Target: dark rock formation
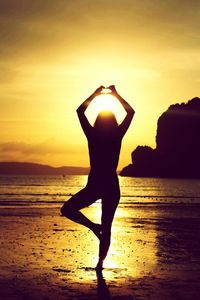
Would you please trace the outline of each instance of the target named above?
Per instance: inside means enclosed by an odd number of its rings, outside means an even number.
[[[169,177],[192,178],[200,178],[200,98],[194,98],[186,103],[171,105],[166,112],[163,113],[158,120],[156,140],[156,149],[153,149],[147,146],[138,146],[132,153],[132,163],[121,171],[120,175],[125,176],[148,177]]]

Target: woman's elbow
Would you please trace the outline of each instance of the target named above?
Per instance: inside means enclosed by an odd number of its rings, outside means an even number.
[[[127,113],[131,116],[133,117],[135,113],[134,109],[131,107],[130,107]]]
[[[84,113],[84,109],[80,106],[79,106],[76,111],[78,115],[79,116],[80,116]]]

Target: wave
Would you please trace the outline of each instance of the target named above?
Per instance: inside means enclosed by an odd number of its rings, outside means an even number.
[[[196,198],[200,199],[200,196],[193,196],[187,195],[189,196],[183,195],[121,195],[121,197],[132,198],[170,198],[168,199],[173,198],[180,198],[184,199],[193,198],[197,199]]]
[[[71,193],[0,193],[0,197],[3,196],[72,196],[75,194]]]
[[[0,199],[0,206],[32,206],[34,204],[35,206],[35,204],[39,205],[44,204],[53,204],[58,205],[56,204],[61,204],[65,201],[54,201],[52,200],[53,201],[48,201],[48,202],[44,200],[39,201],[35,200],[36,201],[30,200],[32,201],[28,200],[24,200],[20,201],[21,200],[13,201],[1,201]]]
[[[125,201],[121,200],[119,204],[119,207],[128,208],[139,206],[166,206],[200,206],[200,202],[199,200],[194,198],[192,200],[190,197],[190,201],[182,199],[178,200],[177,199],[164,200],[165,201],[155,199],[153,202],[151,197],[148,201],[134,201],[134,199],[131,200],[133,201]],[[32,199],[28,198],[30,199],[4,199],[0,200],[0,207],[12,207],[16,206],[17,207],[24,206],[28,207],[35,206],[59,206],[63,204],[65,200],[66,199],[39,199]],[[98,200],[93,204],[95,205],[99,205],[102,203]]]
[[[121,198],[135,198],[162,199],[200,199],[200,196],[186,195],[150,195],[152,194],[146,195],[139,195],[131,194],[127,195],[122,193]],[[21,196],[19,197],[28,196],[35,196],[37,197],[42,196],[40,197],[48,196],[48,197],[50,196],[55,197],[53,196],[65,197],[69,197],[75,195],[75,193],[47,193],[49,192],[41,193],[28,192],[22,193],[18,193],[14,192],[14,193],[9,192],[7,193],[0,193],[0,197],[9,196]]]
[[[133,203],[120,203],[118,207],[121,208],[129,209],[133,209],[139,207],[147,208],[150,207],[166,207],[164,208],[171,207],[196,207],[200,208],[200,203],[194,202],[196,203],[181,203],[183,202],[174,203],[152,202],[140,203],[142,202],[135,202]],[[1,202],[0,200],[0,207],[2,208],[6,208],[10,207],[14,208],[21,207],[26,207],[30,208],[34,207],[43,208],[61,207],[64,201],[55,201],[47,202],[43,201],[37,202]],[[97,205],[101,203],[96,203]]]

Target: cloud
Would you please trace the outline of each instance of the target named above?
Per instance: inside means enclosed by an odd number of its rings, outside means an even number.
[[[6,83],[10,83],[15,82],[13,81],[17,78],[18,74],[17,70],[14,69],[16,68],[12,68],[8,66],[5,65],[0,67],[0,85]]]
[[[119,43],[129,39],[136,45],[142,41],[146,41],[152,44],[157,39],[159,43],[159,48],[166,47],[171,44],[175,46],[182,45],[186,46],[199,47],[198,37],[199,29],[199,13],[200,5],[199,1],[174,1],[170,0],[166,1],[154,0],[135,1],[129,0],[121,1],[83,1],[79,0],[73,1],[65,1],[61,0],[55,1],[23,0],[19,1],[5,0],[0,0],[0,51],[8,60],[12,57],[22,57],[31,53],[33,57],[38,54],[42,55],[42,51],[44,51],[44,59],[52,54],[58,53],[58,58],[60,52],[66,55],[71,51],[75,51],[85,45],[93,46],[103,39],[105,45],[112,44],[114,39]]]
[[[56,154],[73,153],[77,153],[81,152],[82,148],[81,146],[72,145],[68,146],[69,145],[63,145],[58,143],[54,140],[50,140],[40,143],[35,143],[15,142],[8,142],[0,143],[0,153],[19,153],[23,155],[30,155],[34,154],[41,155]],[[76,148],[80,147],[79,148],[79,149]]]
[[[59,166],[67,163],[68,165],[72,164],[77,165],[78,162],[81,166],[81,159],[78,157],[86,157],[85,161],[85,165],[89,164],[88,163],[86,149],[79,145],[63,145],[50,140],[42,143],[35,143],[13,142],[6,142],[0,144],[0,161],[13,161],[30,162],[34,162],[45,163]]]

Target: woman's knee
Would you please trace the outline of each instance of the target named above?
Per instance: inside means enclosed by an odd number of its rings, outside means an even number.
[[[69,204],[71,203],[65,202],[61,208],[60,211],[62,216],[64,216],[68,217],[72,215],[73,214],[73,210],[71,205]]]

